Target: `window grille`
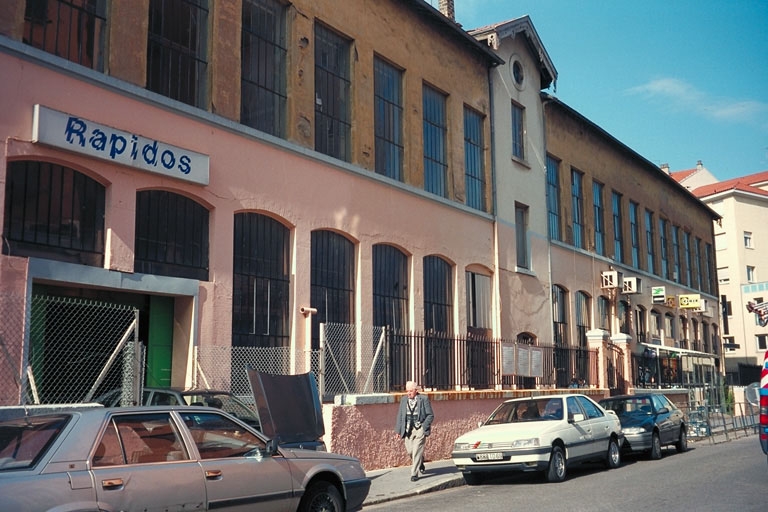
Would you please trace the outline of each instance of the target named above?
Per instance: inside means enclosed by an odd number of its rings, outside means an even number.
[[[349,162],[351,145],[350,94],[350,67],[349,63],[350,41],[319,24],[315,24],[315,149],[322,153]]]
[[[382,244],[375,244],[372,249],[373,277],[373,320],[375,326],[388,326],[396,330],[409,329],[408,314],[408,258],[402,251],[393,246]]]
[[[561,241],[560,218],[560,196],[559,173],[559,161],[547,155],[547,192],[546,197],[548,213],[548,233],[551,240]]]
[[[464,133],[465,167],[466,205],[479,210],[485,210],[485,173],[483,143],[483,117],[474,110],[464,107]]]
[[[147,89],[175,100],[200,108],[205,108],[207,69],[208,8],[208,0],[150,0],[147,57]]]
[[[349,324],[354,323],[354,284],[355,272],[354,257],[355,251],[354,244],[341,235],[330,231],[320,230],[311,232],[311,307],[316,308],[318,312],[312,316],[312,349],[319,349],[319,324],[330,322]]]
[[[402,82],[402,71],[389,64],[377,56],[374,61],[375,162],[376,172],[399,181],[403,181],[403,162],[404,148],[402,131],[403,113]]]
[[[280,137],[285,137],[286,79],[285,5],[277,0],[244,0],[242,10],[241,65],[241,123],[264,132]]]
[[[104,261],[105,188],[99,183],[74,169],[46,162],[30,161],[15,161],[8,164],[7,181],[5,185],[5,210],[3,232],[5,242],[2,249],[4,254],[45,258],[100,267]]]
[[[287,228],[272,218],[256,213],[237,213],[234,218],[233,279],[233,346],[266,347],[290,346],[289,320],[290,250],[290,233]]]
[[[452,299],[453,295],[452,278],[452,269],[450,264],[442,258],[437,256],[426,256],[423,261],[424,325],[425,330],[434,332],[447,333],[452,333],[453,311]]]
[[[150,190],[137,192],[135,253],[134,268],[135,272],[193,279],[208,280],[209,256],[209,213],[203,206],[188,198],[171,192]]]
[[[107,28],[107,0],[27,0],[25,10],[25,18],[23,42],[57,56],[98,71],[104,71],[104,52]]]
[[[423,122],[424,166],[424,187],[426,191],[442,197],[447,197],[448,190],[447,185],[447,152],[446,147],[447,135],[446,112],[446,100],[444,95],[424,84],[423,89]]]

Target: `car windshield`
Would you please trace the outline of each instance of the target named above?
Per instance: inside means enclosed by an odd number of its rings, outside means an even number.
[[[4,421],[0,425],[0,471],[15,469],[30,468],[34,466],[60,434],[71,417],[70,415],[55,415],[57,416],[27,417]]]
[[[563,418],[563,404],[561,398],[536,398],[538,399],[520,400],[506,402],[500,405],[491,415],[484,425],[537,421],[560,420]]]
[[[618,416],[643,415],[649,415],[653,413],[652,400],[648,397],[631,397],[633,398],[604,400],[599,403],[606,409],[614,411]]]

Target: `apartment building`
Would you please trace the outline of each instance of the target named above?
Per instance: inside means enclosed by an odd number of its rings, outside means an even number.
[[[557,346],[604,347],[596,372],[607,379],[605,386],[618,393],[633,387],[688,386],[706,389],[723,370],[713,223],[721,216],[701,202],[667,174],[552,95],[542,94],[546,122],[548,231],[551,242],[551,271],[554,339]],[[580,375],[585,371],[578,360],[557,365],[559,382],[566,382],[573,374]]]
[[[145,346],[145,385],[229,385],[234,377],[230,358],[213,359],[201,376],[194,372],[201,355],[239,348],[285,349],[273,363],[275,371],[300,372],[312,369],[308,355],[321,344],[320,323],[353,325],[359,334],[371,326],[444,333],[465,333],[496,307],[490,286],[474,287],[478,276],[496,280],[492,180],[489,73],[504,60],[423,0],[366,0],[340,4],[334,0],[232,0],[97,0],[92,2],[8,0],[0,14],[0,122],[3,243],[0,270],[4,300],[21,297],[20,319],[4,321],[7,330],[42,320],[45,330],[6,338],[11,379],[2,382],[5,397],[18,404],[30,366],[43,401],[61,399],[63,385],[79,380],[66,396],[91,396],[100,382],[100,374],[125,340],[135,339]],[[120,328],[107,334],[90,327],[87,336],[65,337],[67,323],[82,324],[95,317],[89,309],[106,305],[120,311]],[[375,351],[372,341],[347,347],[341,376],[361,373],[361,360]],[[401,387],[411,368],[391,377]],[[96,350],[93,341],[115,339]],[[42,363],[29,364],[32,356],[43,356]]]
[[[768,240],[768,228],[764,220],[768,212],[768,172],[761,172],[719,182],[699,162],[696,168],[674,172],[670,175],[688,188],[698,198],[718,214],[720,218],[714,225],[716,262],[721,306],[723,352],[728,383],[735,385],[748,385],[759,380],[763,357],[768,347],[768,308],[765,304],[768,299],[768,265],[763,244]]]

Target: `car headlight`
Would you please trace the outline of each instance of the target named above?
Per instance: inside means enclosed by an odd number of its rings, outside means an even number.
[[[637,427],[632,427],[624,428],[623,431],[626,434],[641,434],[647,432],[647,428],[639,426]]]
[[[540,438],[530,438],[528,439],[519,439],[512,442],[512,448],[518,448],[539,447],[540,445]]]

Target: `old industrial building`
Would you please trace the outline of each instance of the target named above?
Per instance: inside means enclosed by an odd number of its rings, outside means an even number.
[[[8,0],[0,14],[0,136],[0,218],[3,225],[0,264],[2,404],[91,400],[116,385],[135,393],[136,385],[221,387],[246,395],[245,363],[276,373],[317,372],[326,403],[340,396],[401,391],[407,378],[416,378],[434,394],[443,424],[433,442],[435,458],[448,449],[454,435],[485,414],[504,393],[566,386],[578,379],[595,395],[643,386],[705,386],[721,368],[712,223],[718,216],[654,166],[548,93],[559,76],[527,15],[467,32],[452,19],[452,1],[440,2],[443,13],[424,0],[364,0],[340,4],[334,0],[110,0]],[[329,433],[329,447],[362,457],[359,446],[383,446],[380,454],[365,453],[367,468],[387,464],[388,415],[338,407],[326,425],[355,425],[356,439]],[[679,303],[682,296],[698,297],[695,308]],[[664,287],[662,302],[650,290]]]
[[[600,359],[597,373],[607,375],[609,388],[625,390],[631,387],[689,387],[711,390],[723,368],[714,245],[713,221],[721,217],[694,197],[667,174],[553,96],[544,93],[547,146],[547,202],[551,248],[555,343],[586,348],[610,340],[613,348]],[[578,378],[584,369],[559,365],[565,381],[575,372]]]

